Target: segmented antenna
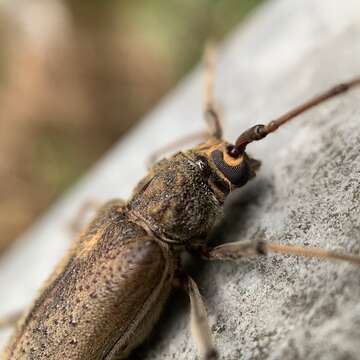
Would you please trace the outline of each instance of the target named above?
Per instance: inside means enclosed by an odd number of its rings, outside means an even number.
[[[327,100],[345,92],[351,88],[360,84],[360,76],[347,82],[334,86],[329,90],[314,97],[302,104],[296,107],[278,118],[271,121],[266,125],[256,125],[248,129],[241,134],[236,141],[234,146],[229,149],[229,155],[236,157],[243,153],[247,145],[254,141],[261,140],[269,134],[277,130],[281,126],[302,113],[314,107]]]

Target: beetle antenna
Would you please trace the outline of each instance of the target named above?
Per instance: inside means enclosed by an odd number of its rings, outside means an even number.
[[[277,130],[281,126],[302,113],[314,107],[327,100],[345,92],[356,85],[360,85],[360,76],[347,82],[336,85],[327,91],[312,98],[279,117],[271,121],[265,125],[256,125],[248,129],[241,134],[236,141],[234,146],[230,149],[229,154],[236,157],[243,153],[248,144],[254,141],[261,140],[269,134]]]

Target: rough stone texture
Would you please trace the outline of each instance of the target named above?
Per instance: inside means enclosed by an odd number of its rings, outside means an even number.
[[[311,111],[263,141],[251,147],[251,154],[264,162],[257,179],[230,198],[223,227],[214,233],[214,240],[262,239],[295,244],[304,244],[360,254],[360,219],[359,214],[360,182],[360,89],[356,89]],[[191,270],[208,304],[213,331],[222,359],[360,359],[360,269],[351,265],[288,257],[273,257],[241,261],[237,264],[195,262]],[[358,0],[350,0],[341,3],[336,0],[306,0],[296,1],[281,0],[270,2],[258,11],[245,25],[238,29],[220,50],[220,61],[217,74],[217,94],[225,110],[226,134],[231,140],[247,126],[271,119],[315,93],[343,80],[360,74],[360,4]],[[136,182],[145,172],[143,164],[148,152],[182,135],[201,128],[201,75],[197,71],[172,94],[132,133],[101,162],[31,230],[17,244],[0,262],[0,313],[5,313],[29,303],[39,285],[68,246],[69,240],[65,225],[86,198],[107,199],[113,197],[127,197]],[[185,296],[177,291],[171,299],[152,337],[133,355],[133,359],[191,359],[196,357],[188,326],[188,304]],[[2,331],[0,341],[4,341],[9,332]]]

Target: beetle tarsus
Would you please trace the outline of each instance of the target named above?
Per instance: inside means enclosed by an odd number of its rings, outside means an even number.
[[[214,360],[218,358],[218,353],[213,343],[213,339],[210,327],[209,325],[207,313],[205,305],[200,293],[198,287],[195,282],[192,278],[188,276],[187,279],[187,285],[186,289],[188,293],[190,298],[191,308],[191,333],[202,359],[207,360]]]

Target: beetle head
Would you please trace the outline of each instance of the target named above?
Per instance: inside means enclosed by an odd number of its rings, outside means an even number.
[[[209,176],[209,182],[212,187],[215,187],[226,195],[231,191],[246,184],[251,179],[256,175],[256,171],[260,168],[260,161],[254,159],[248,156],[245,151],[240,152],[232,145],[222,140],[214,139],[210,139],[209,141],[196,147],[190,151],[191,156],[197,165],[202,168],[205,176]]]

